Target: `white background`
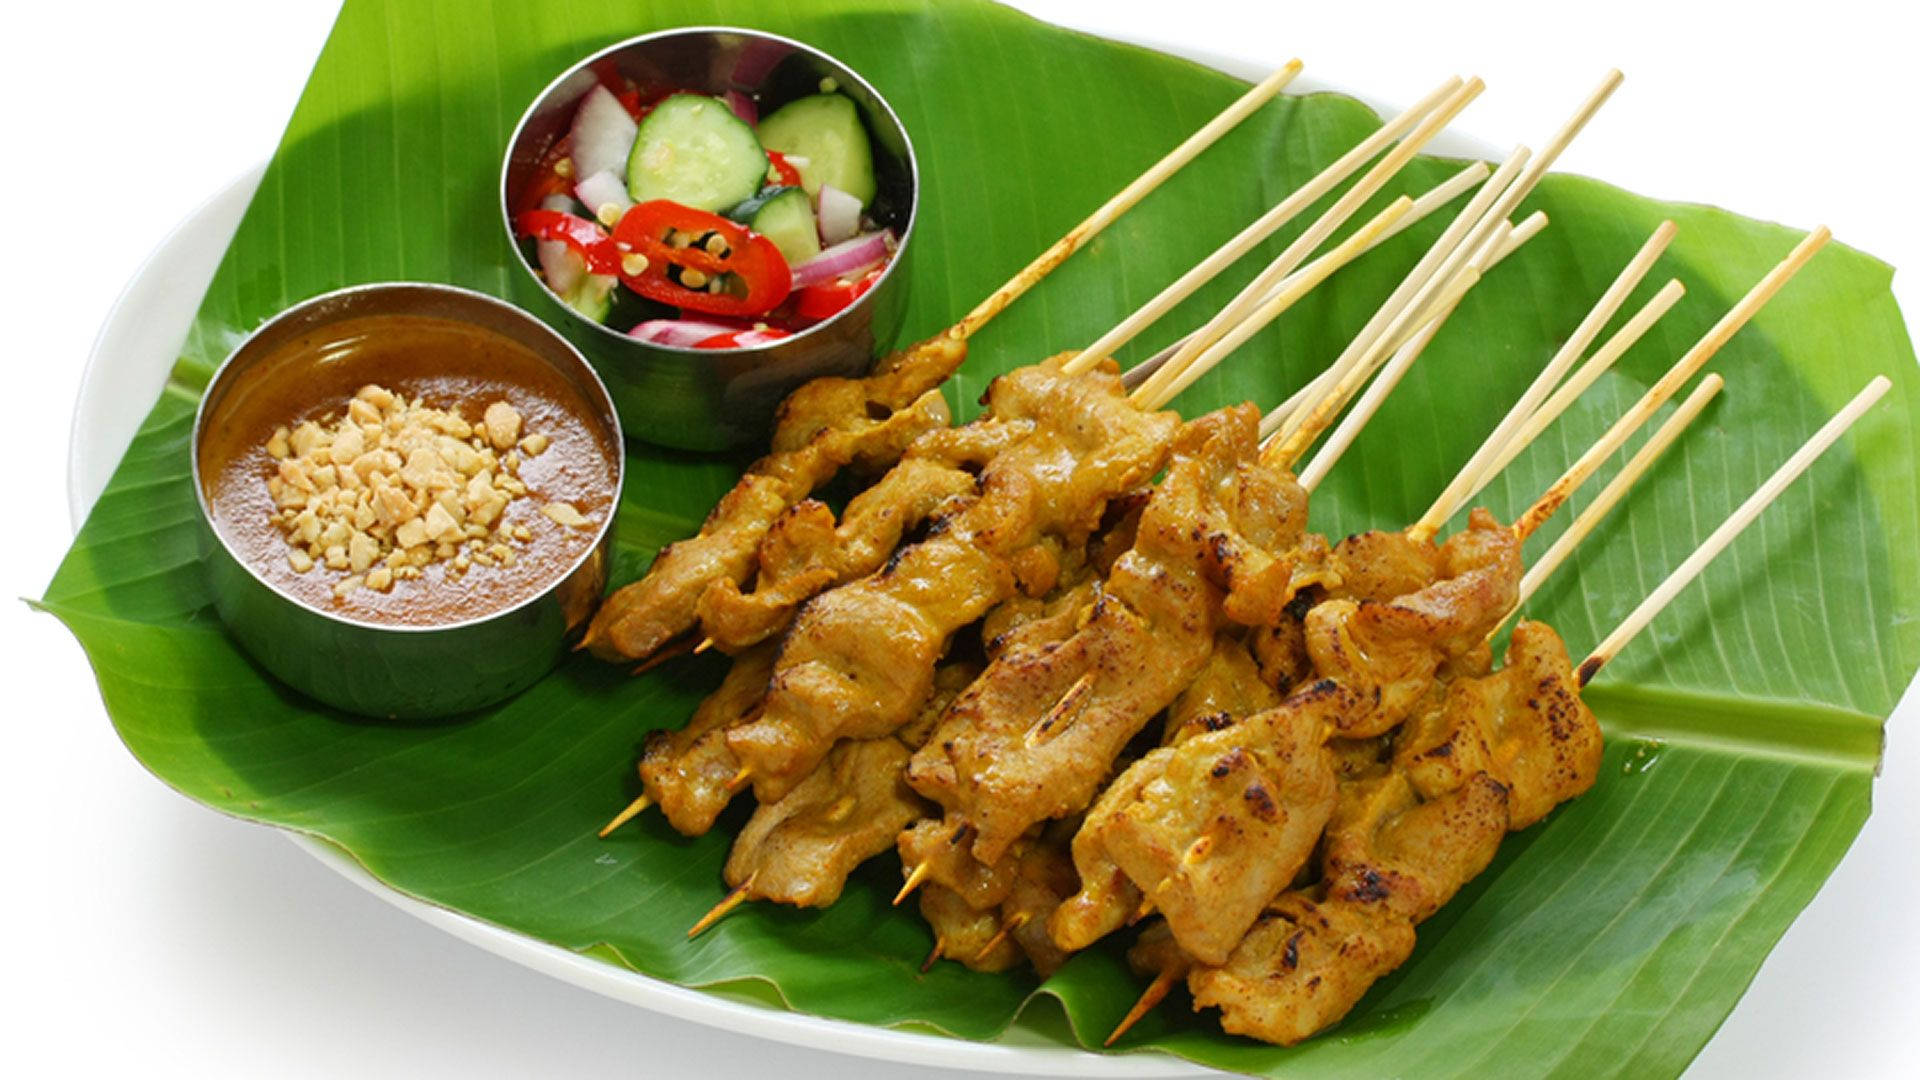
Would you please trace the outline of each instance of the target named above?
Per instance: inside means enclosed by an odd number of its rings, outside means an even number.
[[[518,968],[430,930],[337,877],[269,830],[219,818],[164,788],[123,752],[104,714],[80,648],[52,619],[11,603],[0,608],[7,744],[0,800],[7,885],[0,892],[6,1019],[0,1068],[15,1075],[139,1072],[149,1075],[694,1075],[864,1078],[901,1075],[901,1070],[767,1044],[652,1016]],[[1709,201],[1803,227],[1827,221],[1839,237],[1905,267],[1920,264],[1920,219],[1914,212],[1912,29],[1889,22],[1899,5],[1838,0],[1794,5],[1663,2],[1392,4],[1031,0],[1021,6],[1067,24],[1275,63],[1299,54],[1313,80],[1403,104],[1448,71],[1479,72],[1491,86],[1461,126],[1498,145],[1543,138],[1609,65],[1624,68],[1628,83],[1561,164],[1657,196]],[[9,4],[0,32],[5,260],[5,502],[0,594],[38,596],[68,541],[64,472],[68,417],[92,336],[145,254],[201,200],[271,153],[335,14],[325,0],[195,0],[189,3]],[[1910,699],[1889,725],[1890,753],[1870,823],[1836,875],[1768,962],[1750,994],[1697,1063],[1694,1075],[1891,1076],[1920,1058],[1920,925],[1912,916],[1920,833],[1920,719]],[[1895,288],[1914,309],[1910,277]]]

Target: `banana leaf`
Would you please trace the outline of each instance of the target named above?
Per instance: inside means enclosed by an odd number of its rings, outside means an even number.
[[[691,943],[682,931],[718,898],[730,825],[688,840],[651,815],[604,843],[593,830],[634,794],[634,748],[648,729],[681,723],[721,671],[710,657],[636,677],[579,657],[511,703],[451,725],[385,725],[326,712],[265,677],[222,633],[199,574],[186,442],[197,388],[241,335],[293,301],[349,283],[402,278],[461,283],[558,315],[513,264],[494,209],[499,157],[517,115],[553,74],[594,48],[656,27],[721,21],[765,28],[813,42],[864,71],[900,111],[921,153],[925,193],[906,335],[940,329],[1243,88],[1193,63],[1057,29],[986,3],[889,0],[543,3],[527,0],[349,0],[200,312],[169,384],[41,600],[87,650],[114,724],[138,760],[183,794],[223,812],[326,838],[396,890],[689,987],[758,983],[790,1009],[986,1040],[1021,1022],[1095,1045],[1142,987],[1113,946],[1086,951],[1050,979],[918,967],[932,940],[914,914],[887,906],[900,870],[890,855],[859,870],[840,904],[815,912],[752,904]],[[1713,1033],[1789,923],[1815,893],[1867,818],[1884,720],[1920,662],[1920,517],[1913,442],[1920,423],[1913,354],[1882,262],[1835,244],[1718,357],[1729,391],[1531,606],[1578,650],[1592,645],[1872,372],[1892,374],[1896,391],[1600,677],[1589,695],[1611,738],[1599,785],[1545,823],[1509,839],[1494,865],[1421,931],[1418,952],[1330,1034],[1288,1051],[1228,1036],[1176,995],[1121,1043],[1264,1075],[1676,1075]],[[1331,534],[1404,524],[1418,515],[1656,223],[1672,216],[1681,233],[1634,304],[1670,275],[1686,281],[1689,298],[1482,497],[1503,516],[1521,508],[1800,235],[1705,206],[1658,203],[1589,179],[1551,176],[1530,200],[1553,224],[1476,290],[1315,498],[1314,526]],[[1318,93],[1272,103],[985,329],[949,393],[964,417],[992,374],[1089,341],[1380,121],[1353,99]],[[1242,399],[1275,404],[1333,355],[1440,227],[1428,222],[1339,275],[1176,403],[1188,415]],[[633,444],[614,580],[637,577],[660,544],[690,532],[741,465]],[[1141,357],[1195,324],[1253,274],[1252,260],[1203,291],[1126,354]],[[1424,190],[1455,166],[1421,160],[1400,187]]]

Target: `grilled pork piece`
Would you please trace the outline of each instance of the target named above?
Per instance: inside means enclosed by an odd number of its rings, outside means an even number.
[[[1553,807],[1589,789],[1596,780],[1603,751],[1598,722],[1579,697],[1577,677],[1560,637],[1545,623],[1522,620],[1514,630],[1504,669],[1483,679],[1459,679],[1450,684],[1442,705],[1411,718],[1395,741],[1393,764],[1425,798],[1458,786],[1466,774],[1483,770],[1508,785],[1509,829],[1521,830],[1543,818]]]
[[[749,896],[799,906],[828,906],[838,899],[851,869],[888,848],[902,827],[926,813],[926,804],[901,782],[900,772],[910,751],[895,738],[846,741],[836,746],[822,765],[778,801],[759,806],[736,838],[723,872],[729,887],[749,882]]]
[[[998,908],[976,910],[957,894],[939,885],[929,883],[918,892],[919,911],[933,929],[939,955],[959,962],[976,971],[991,972],[1005,971],[1017,966],[1024,957],[1023,951],[1011,935],[1002,935],[1003,922]]]
[[[759,544],[776,518],[849,464],[869,471],[889,467],[921,435],[950,424],[950,411],[936,389],[966,357],[966,343],[943,334],[885,358],[875,373],[862,379],[821,378],[801,386],[779,407],[771,453],[757,461],[714,508],[697,535],[662,548],[645,577],[614,592],[596,613],[582,642],[597,656],[612,661],[643,661],[695,626],[697,601],[716,579],[741,584],[752,571]]]
[[[1601,749],[1598,722],[1580,699],[1573,667],[1558,636],[1544,624],[1522,621],[1515,629],[1504,669],[1490,675],[1456,678],[1440,700],[1405,725],[1394,741],[1393,770],[1345,782],[1324,842],[1324,881],[1313,889],[1292,891],[1279,898],[1221,966],[1195,968],[1188,977],[1196,1008],[1220,1007],[1225,1029],[1290,1046],[1340,1020],[1377,979],[1403,962],[1414,946],[1414,925],[1430,916],[1491,861],[1502,834],[1536,823],[1554,806],[1588,790],[1597,777]]]
[[[1242,718],[1277,707],[1282,701],[1282,695],[1266,682],[1240,631],[1217,632],[1212,651],[1199,673],[1167,710],[1162,744],[1173,747],[1199,734],[1221,730]]]
[[[775,656],[775,648],[768,644],[736,657],[721,685],[701,703],[685,727],[675,731],[657,730],[647,734],[638,768],[646,792],[676,830],[688,836],[704,834],[734,796],[732,782],[740,765],[726,745],[726,731],[752,713],[763,697]]]
[[[807,603],[784,638],[766,699],[756,719],[729,732],[728,745],[749,770],[761,801],[776,801],[820,761],[838,739],[884,736],[908,720],[930,692],[933,669],[953,634],[1014,593],[1022,579],[1042,593],[1057,580],[1057,551],[1080,547],[1098,524],[1108,501],[1142,483],[1160,469],[1178,420],[1172,413],[1145,413],[1128,402],[1113,363],[1075,377],[1060,374],[1060,357],[997,378],[988,390],[988,407],[996,414],[1040,417],[1033,434],[1000,453],[981,473],[981,494],[934,537],[896,552],[882,571],[823,593]]]
[[[1290,577],[1285,557],[1304,528],[1305,494],[1290,477],[1256,467],[1258,410],[1243,406],[1206,415],[1183,428],[1173,449],[1173,461],[1142,512],[1134,546],[1120,557],[1072,636],[1040,647],[1004,650],[951,709],[931,743],[914,757],[908,782],[976,830],[974,855],[989,864],[1001,858],[1013,840],[1041,821],[1079,812],[1093,801],[1123,746],[1194,678],[1209,655],[1227,595],[1236,584],[1262,596]]]
[[[1289,697],[1281,706],[1151,752],[1132,765],[1105,791],[1075,838],[1073,848],[1083,890],[1060,909],[1052,929],[1057,943],[1072,951],[1113,929],[1112,865],[1166,918],[1182,949],[1203,962],[1221,963],[1267,905],[1289,886],[1310,857],[1334,807],[1336,788],[1332,760],[1325,748],[1326,732],[1356,704],[1339,684],[1325,679]]]
[[[1362,706],[1340,719],[1338,730],[1342,736],[1363,738],[1384,733],[1403,720],[1430,690],[1444,661],[1474,652],[1515,602],[1521,567],[1519,542],[1485,510],[1474,510],[1467,529],[1449,538],[1438,550],[1437,578],[1433,583],[1389,601],[1332,599],[1315,606],[1306,616],[1306,643],[1318,674],[1335,679],[1354,692]]]

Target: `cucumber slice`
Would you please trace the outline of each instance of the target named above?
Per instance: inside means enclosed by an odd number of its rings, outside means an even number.
[[[611,295],[618,278],[612,275],[598,275],[588,274],[562,294],[563,303],[591,321],[605,324],[611,307]]]
[[[765,147],[802,160],[793,162],[800,172],[805,191],[816,197],[822,184],[833,186],[859,199],[863,207],[871,203],[876,191],[871,147],[856,104],[843,94],[827,93],[795,99],[762,120],[759,126],[759,138]]]
[[[772,241],[790,265],[796,265],[819,254],[822,250],[811,201],[804,189],[797,187],[785,187],[772,190],[740,206],[730,213],[733,218]]]
[[[761,185],[770,165],[753,130],[718,99],[683,93],[666,98],[642,121],[627,166],[628,191],[636,203],[662,198],[712,213],[751,198]]]

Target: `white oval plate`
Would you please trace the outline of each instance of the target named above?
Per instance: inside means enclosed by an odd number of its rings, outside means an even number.
[[[433,926],[511,961],[605,996],[676,1018],[772,1041],[900,1064],[1029,1076],[1108,1077],[1191,1077],[1217,1074],[1161,1054],[1098,1055],[1061,1047],[1017,1025],[998,1043],[977,1043],[812,1017],[662,982],[407,896],[375,878],[351,858],[323,841],[289,832],[288,837],[323,864],[387,902]],[[76,531],[106,485],[166,380],[209,283],[261,178],[264,165],[236,179],[182,222],[149,257],[116,301],[91,350],[76,403],[68,466],[70,517]],[[1812,950],[1823,966],[1835,951],[1871,950],[1872,928],[1822,914],[1782,944],[1817,936],[1824,944]],[[1434,145],[1438,152],[1459,156],[1498,157],[1487,142],[1449,131]],[[1176,50],[1200,62],[1244,78],[1258,78],[1266,69],[1240,58]],[[1768,997],[1767,1016],[1803,1015],[1804,1001],[1796,992],[1791,1010],[1778,1007],[1776,992],[1749,994],[1746,1013],[1760,1011],[1751,998]],[[1766,1041],[1764,1024],[1738,1025],[1745,1040]],[[1300,79],[1293,90],[1353,90]],[[1863,889],[1851,879],[1843,890],[1854,900]],[[1739,1075],[1720,1061],[1715,1075]],[[1814,969],[1796,950],[1796,968]],[[1383,103],[1356,94],[1378,109]]]

